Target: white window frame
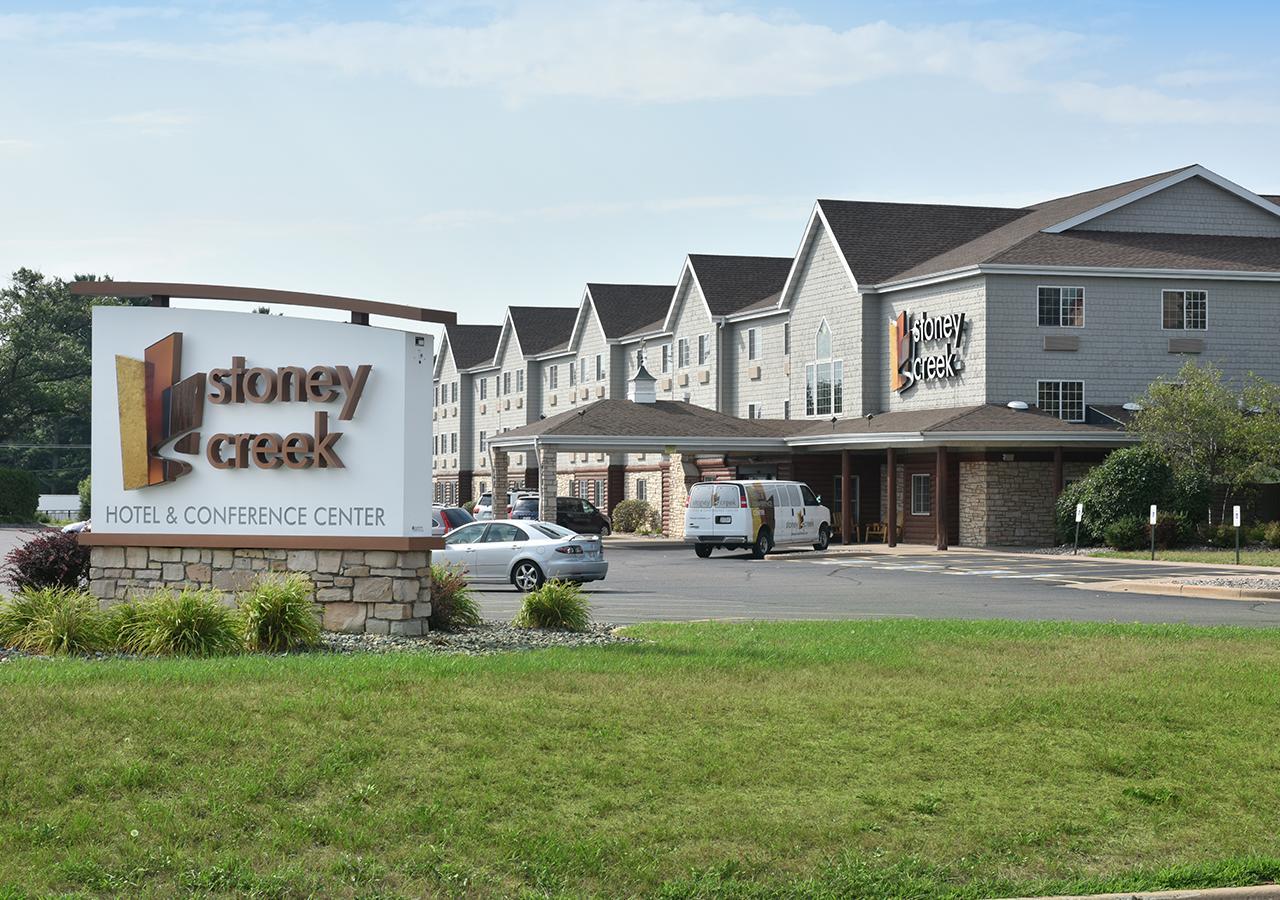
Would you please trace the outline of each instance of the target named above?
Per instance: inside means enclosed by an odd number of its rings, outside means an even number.
[[[502,372],[502,394],[505,396],[511,394],[511,372]]]
[[[1203,332],[1208,330],[1208,315],[1209,299],[1207,290],[1191,289],[1162,289],[1160,295],[1160,318],[1162,331],[1190,331]],[[1182,294],[1182,306],[1181,327],[1170,327],[1165,325],[1164,310],[1165,294]],[[1188,326],[1188,298],[1190,294],[1202,295],[1204,307],[1202,327],[1194,328]]]
[[[558,388],[558,365],[550,365],[548,368],[548,387],[553,390]]]
[[[577,383],[577,366],[572,360],[568,364],[568,370],[569,374],[568,383],[569,387],[574,387]]]
[[[487,433],[483,430],[479,432],[479,449],[482,454],[487,452]]]
[[[1085,422],[1087,410],[1085,381],[1078,379],[1037,379],[1036,388],[1037,408],[1054,415],[1063,421],[1075,423]],[[1064,414],[1063,387],[1068,384],[1078,384],[1080,388],[1080,418],[1067,418]],[[1051,384],[1057,385],[1058,396],[1057,403],[1057,411],[1048,410],[1041,402],[1041,386]]]
[[[1036,292],[1036,315],[1038,327],[1083,328],[1085,324],[1087,293],[1085,287],[1076,285],[1038,285]],[[1058,300],[1057,304],[1058,320],[1057,324],[1040,322],[1040,291],[1053,290],[1058,291]],[[1080,316],[1078,324],[1065,324],[1065,296],[1064,291],[1080,291]]]
[[[789,321],[783,323],[783,355],[788,357],[791,353],[791,324]]]
[[[670,372],[671,362],[671,343],[662,344],[661,351],[661,374],[667,374]]]
[[[647,501],[647,481],[643,478],[637,478],[635,481],[635,499],[641,501]]]
[[[824,417],[843,414],[843,358],[834,358],[834,333],[825,317],[814,332],[814,361],[805,365],[805,417]],[[822,406],[818,392],[819,385],[818,374],[821,367],[828,367],[830,389],[826,408]],[[824,326],[830,339],[832,356],[827,358],[818,358],[817,353],[819,336]]]
[[[602,354],[596,354],[595,359],[595,380],[600,381],[604,379],[604,375],[603,358]]]
[[[752,327],[747,329],[747,357],[749,361],[753,361],[758,358],[759,344],[759,327]]]
[[[677,368],[687,368],[690,364],[690,339],[686,337],[678,339],[677,348]]]
[[[788,420],[791,419],[791,401],[788,399],[783,402],[783,410],[784,414],[783,417]]]
[[[912,473],[911,481],[910,514],[914,516],[931,516],[933,512],[932,473]],[[918,497],[917,490],[917,484],[925,484],[925,489],[923,497],[925,502],[923,511],[917,504]]]
[[[516,393],[521,393],[525,390],[524,379],[525,374],[523,369],[516,370]]]
[[[579,366],[580,370],[579,375],[579,381],[585,385],[588,381],[587,376],[588,372],[587,365],[587,358],[584,356],[579,359]]]
[[[748,410],[747,419],[755,419],[760,418],[760,404],[756,403],[748,403]]]
[[[698,336],[698,366],[706,365],[710,357],[710,335],[705,333]]]

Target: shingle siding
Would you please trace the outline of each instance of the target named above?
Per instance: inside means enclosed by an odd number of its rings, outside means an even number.
[[[718,355],[715,348],[716,330],[696,283],[687,277],[677,291],[677,310],[672,331],[671,348],[672,370],[668,376],[653,372],[658,379],[658,399],[682,400],[687,393],[690,403],[714,409],[716,405],[716,390]],[[678,343],[681,338],[689,339],[689,366],[678,366]],[[709,357],[705,365],[698,364],[698,336],[706,334],[708,339]],[[688,385],[680,385],[680,375],[687,375]],[[668,390],[662,387],[669,376],[670,381]],[[703,372],[708,373],[703,381]]]
[[[1077,226],[1076,230],[1226,235],[1262,237],[1280,237],[1280,218],[1226,191],[1203,178],[1193,177]]]
[[[807,250],[796,273],[790,310],[791,330],[791,373],[789,392],[793,418],[806,418],[805,391],[806,385],[805,366],[815,360],[815,341],[821,322],[825,319],[831,329],[833,358],[844,362],[843,415],[860,415],[862,406],[861,385],[856,373],[859,369],[862,341],[861,300],[844,267],[834,243],[824,227],[819,224],[817,234]]]
[[[732,353],[732,365],[726,365],[727,373],[724,390],[726,412],[743,418],[747,417],[750,404],[757,404],[761,410],[757,416],[764,418],[779,419],[784,417],[784,402],[790,398],[791,378],[787,373],[787,358],[784,352],[784,330],[788,317],[784,312],[779,315],[733,323],[729,330]],[[749,359],[748,331],[756,328],[758,335],[758,351],[756,360]],[[758,366],[758,377],[751,377]]]
[[[868,316],[868,326],[874,351],[867,356],[875,360],[875,371],[864,376],[868,385],[875,385],[875,408],[869,403],[867,412],[952,407],[986,402],[987,336],[989,328],[1002,328],[1002,317],[989,313],[985,304],[986,290],[981,276],[956,282],[950,282],[882,295],[877,305],[880,311],[876,316]],[[903,311],[917,317],[923,312],[933,317],[959,313],[966,314],[966,326],[959,354],[963,367],[958,377],[942,380],[917,382],[914,386],[900,393],[892,390],[889,369],[889,325]],[[945,351],[945,340],[919,346],[920,355],[942,355]]]

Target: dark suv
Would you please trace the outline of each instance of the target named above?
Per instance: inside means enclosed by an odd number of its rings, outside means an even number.
[[[576,497],[556,497],[557,505],[555,523],[581,534],[597,534],[604,536],[611,534],[611,522],[607,516],[587,500]],[[514,519],[539,519],[539,499],[535,496],[519,498],[510,515]]]

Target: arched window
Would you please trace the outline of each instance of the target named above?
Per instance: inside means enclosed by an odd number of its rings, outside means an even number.
[[[828,416],[843,413],[843,360],[833,359],[833,344],[830,326],[825,319],[820,323],[815,336],[815,362],[806,365],[806,415]]]

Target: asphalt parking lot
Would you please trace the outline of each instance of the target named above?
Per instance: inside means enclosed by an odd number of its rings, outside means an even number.
[[[620,624],[650,620],[745,619],[845,619],[895,617],[1099,621],[1280,626],[1280,602],[1228,600],[1091,591],[1087,584],[1105,581],[1224,572],[1233,570],[1089,558],[1067,559],[959,550],[906,554],[866,549],[821,553],[805,550],[779,552],[757,562],[747,553],[715,553],[709,560],[696,559],[691,549],[677,542],[608,541],[605,547],[611,570],[606,581],[587,586],[596,620]],[[521,600],[514,588],[478,591],[484,616],[510,619]]]

